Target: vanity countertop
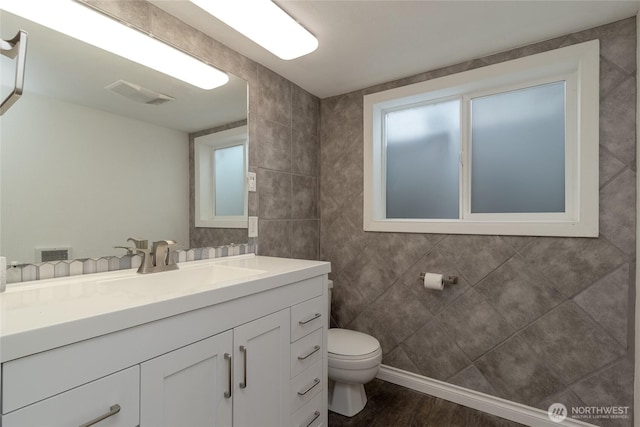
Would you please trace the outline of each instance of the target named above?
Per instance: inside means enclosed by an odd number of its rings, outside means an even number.
[[[331,265],[327,262],[267,257],[250,254],[223,258],[181,263],[179,270],[143,275],[137,274],[135,269],[23,283],[8,286],[6,292],[0,294],[0,362],[6,361],[179,314],[275,288],[282,285],[329,273]]]

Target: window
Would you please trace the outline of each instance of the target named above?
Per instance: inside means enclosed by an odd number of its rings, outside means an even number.
[[[195,227],[230,228],[247,228],[247,199],[248,195],[246,185],[247,161],[247,126],[243,126],[194,138],[195,174]]]
[[[364,101],[364,190],[364,229],[369,231],[417,232],[598,237],[598,181],[599,51],[598,40],[365,96]]]

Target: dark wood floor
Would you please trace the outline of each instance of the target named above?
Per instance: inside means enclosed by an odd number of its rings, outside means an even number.
[[[437,398],[427,395],[390,383],[376,379],[365,386],[368,402],[363,411],[351,418],[329,412],[329,427],[336,427],[348,426],[353,427],[484,427],[522,427],[522,425]]]

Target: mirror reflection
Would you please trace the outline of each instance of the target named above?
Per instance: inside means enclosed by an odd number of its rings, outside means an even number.
[[[189,247],[189,138],[198,135],[215,134],[217,130],[247,125],[247,82],[232,75],[226,85],[207,92],[3,11],[0,15],[0,31],[3,39],[12,38],[20,28],[29,32],[24,95],[0,119],[0,254],[17,263],[39,262],[43,250],[60,249],[71,259],[125,254],[114,246],[127,246],[127,238],[133,236],[151,240],[174,239],[183,247]],[[1,56],[2,99],[12,90],[15,62]],[[246,210],[246,190],[243,195]]]

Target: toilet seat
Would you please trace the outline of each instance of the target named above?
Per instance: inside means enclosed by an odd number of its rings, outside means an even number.
[[[328,358],[344,360],[363,360],[376,358],[381,352],[381,347],[379,341],[370,335],[355,331],[337,328],[328,329]]]

